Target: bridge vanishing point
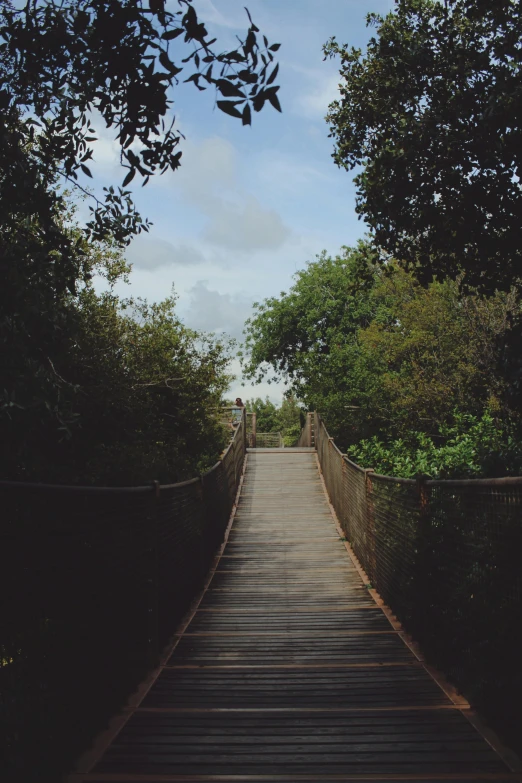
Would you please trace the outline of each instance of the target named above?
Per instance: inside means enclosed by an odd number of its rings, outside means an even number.
[[[246,469],[224,547],[204,591],[169,651],[127,710],[116,719],[68,779],[73,783],[198,781],[295,783],[299,781],[437,781],[522,780],[500,748],[482,727],[469,705],[426,664],[392,615],[375,594],[345,540],[326,493],[313,448],[248,449]]]

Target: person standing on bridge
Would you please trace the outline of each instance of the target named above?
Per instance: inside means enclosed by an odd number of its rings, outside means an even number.
[[[243,413],[245,406],[240,397],[237,397],[235,401],[235,405],[232,409],[232,427],[237,428],[241,422]]]

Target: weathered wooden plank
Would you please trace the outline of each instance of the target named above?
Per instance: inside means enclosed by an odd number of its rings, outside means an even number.
[[[200,606],[155,683],[86,781],[94,783],[173,781],[263,781],[275,783],[381,780],[438,781],[514,779],[505,765],[423,667],[368,592],[347,553],[334,522],[321,483],[313,450],[267,450],[248,451],[248,467],[227,546]]]

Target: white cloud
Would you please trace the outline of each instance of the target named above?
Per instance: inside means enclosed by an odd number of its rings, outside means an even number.
[[[198,143],[187,141],[183,148],[183,164],[171,182],[181,187],[190,198],[197,202],[210,190],[234,188],[237,184],[237,155],[235,147],[228,141],[220,137],[213,136]]]
[[[200,280],[188,291],[190,302],[184,319],[188,326],[195,329],[206,331],[224,332],[237,339],[241,340],[245,321],[251,313],[252,307],[252,299],[240,293],[223,293],[210,289],[206,280]]]
[[[155,270],[161,267],[200,264],[205,263],[205,257],[201,250],[189,244],[182,244],[175,245],[167,240],[140,235],[136,237],[126,251],[126,258],[135,268],[147,270]]]
[[[276,406],[280,406],[283,400],[283,394],[287,387],[283,382],[269,383],[265,381],[258,384],[253,384],[242,377],[241,365],[238,359],[233,359],[230,364],[230,371],[235,377],[227,396],[232,399],[240,396],[244,401],[250,399],[259,397],[263,398],[268,397]]]
[[[258,167],[259,171],[258,176],[261,181],[268,183],[275,188],[300,194],[332,182],[334,178],[331,174],[317,166],[311,165],[299,158],[275,153],[268,155],[264,154]]]
[[[237,170],[237,152],[231,143],[217,136],[205,140],[197,145],[193,144],[187,145],[187,153],[176,185],[181,188],[183,195],[206,216],[207,223],[202,232],[202,237],[207,243],[233,251],[255,252],[261,250],[273,250],[282,246],[292,234],[276,211],[265,207],[257,198],[246,191],[239,181]]]
[[[282,246],[290,235],[290,231],[284,224],[276,210],[264,208],[255,197],[248,195],[242,204],[236,204],[222,200],[216,203],[212,210],[211,219],[204,232],[204,237],[207,241],[225,248],[242,251],[274,250]]]

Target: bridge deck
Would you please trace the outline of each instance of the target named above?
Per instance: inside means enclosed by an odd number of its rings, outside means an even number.
[[[505,765],[425,669],[368,593],[340,538],[321,483],[315,455],[306,450],[288,449],[275,452],[251,451],[237,512],[225,551],[202,602],[156,682],[90,774],[77,779],[88,781],[176,781],[180,780],[277,781],[444,780],[514,779]]]

